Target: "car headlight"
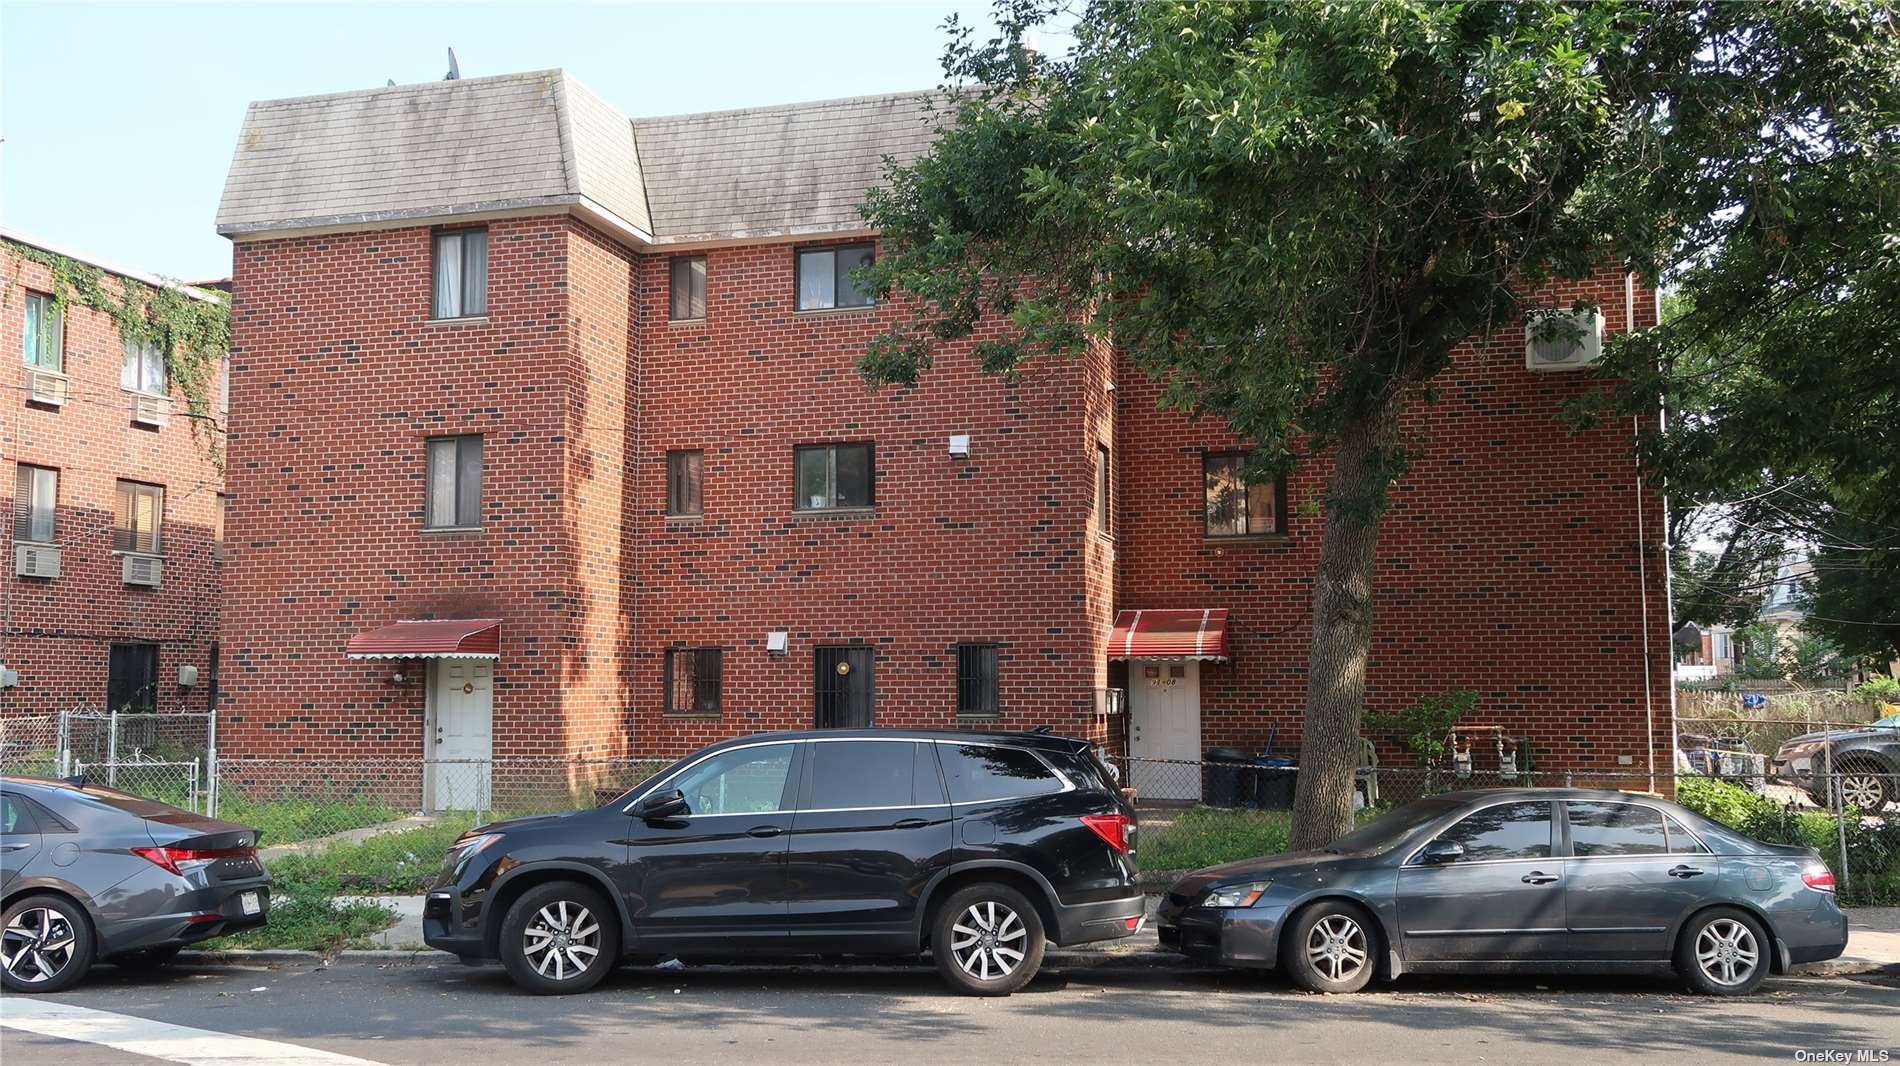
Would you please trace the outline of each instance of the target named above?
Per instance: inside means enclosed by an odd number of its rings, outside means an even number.
[[[1201,906],[1211,908],[1242,908],[1252,906],[1272,884],[1268,881],[1258,881],[1217,887],[1209,891],[1201,900]]]
[[[469,858],[501,839],[501,834],[470,834],[462,837],[449,847],[445,856],[444,865],[446,869],[459,871]]]

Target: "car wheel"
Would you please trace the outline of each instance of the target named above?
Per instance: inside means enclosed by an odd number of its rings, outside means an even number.
[[[1323,901],[1302,910],[1287,931],[1282,946],[1282,964],[1295,984],[1311,991],[1331,993],[1357,992],[1368,984],[1376,969],[1379,934],[1372,920],[1361,908],[1342,901]]]
[[[620,943],[618,919],[605,899],[595,890],[573,882],[553,882],[531,888],[510,906],[500,930],[500,955],[506,971],[518,986],[537,994],[568,994],[590,990],[618,963]]]
[[[982,996],[1005,996],[1025,986],[1037,973],[1045,951],[1045,931],[1035,907],[1018,891],[1002,884],[986,883],[967,887],[954,892],[940,908],[932,928],[932,951],[938,970],[951,986],[967,994]]]
[[[1678,938],[1675,967],[1692,991],[1709,995],[1732,996],[1752,993],[1762,982],[1769,972],[1771,944],[1761,923],[1745,912],[1730,908],[1717,908],[1695,915],[1686,925]]]
[[[1834,782],[1842,806],[1857,808],[1866,813],[1880,812],[1893,797],[1890,783],[1885,775],[1873,768],[1857,766],[1840,771]]]
[[[181,944],[172,946],[144,949],[111,957],[108,961],[123,969],[148,971],[158,969],[174,961],[182,950]]]
[[[0,923],[0,983],[7,991],[40,993],[55,992],[71,987],[84,977],[93,960],[94,942],[90,921],[81,908],[63,896],[37,895],[23,898],[7,908]]]

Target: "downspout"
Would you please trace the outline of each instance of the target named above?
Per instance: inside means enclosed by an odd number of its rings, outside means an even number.
[[[1646,724],[1646,751],[1648,791],[1656,792],[1656,773],[1653,675],[1649,621],[1649,593],[1647,580],[1646,525],[1644,500],[1645,488],[1640,455],[1635,455],[1632,459],[1636,466],[1637,540],[1639,568],[1641,646],[1642,650]],[[1625,334],[1634,333],[1634,273],[1625,272]],[[1640,415],[1632,415],[1632,442],[1640,438]]]

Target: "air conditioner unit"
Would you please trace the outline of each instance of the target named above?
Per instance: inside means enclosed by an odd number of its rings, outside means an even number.
[[[1598,312],[1540,311],[1527,316],[1525,359],[1527,369],[1534,371],[1555,371],[1579,369],[1593,365],[1602,358],[1604,317]]]
[[[56,407],[63,405],[68,395],[68,379],[62,374],[30,366],[25,368],[25,389],[28,402]]]
[[[61,552],[57,546],[27,542],[15,543],[15,571],[17,576],[36,578],[55,579],[61,577]]]
[[[138,395],[134,398],[132,410],[132,421],[136,424],[162,429],[166,424],[171,406],[170,397],[150,395]]]
[[[122,570],[123,582],[128,585],[159,587],[162,583],[162,559],[153,556],[125,555],[122,559]]]

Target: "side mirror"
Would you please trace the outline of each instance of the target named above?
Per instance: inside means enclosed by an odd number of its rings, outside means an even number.
[[[685,796],[681,790],[675,788],[659,790],[645,796],[635,804],[632,813],[637,817],[647,820],[666,818],[688,813],[689,809]]]
[[[1441,865],[1458,861],[1465,856],[1465,848],[1459,842],[1447,840],[1434,840],[1422,850],[1419,857],[1422,863],[1428,865]]]

